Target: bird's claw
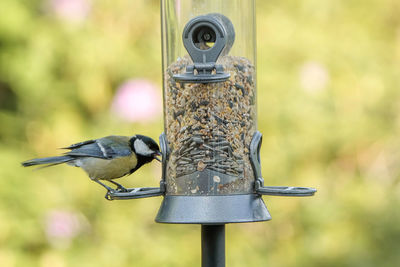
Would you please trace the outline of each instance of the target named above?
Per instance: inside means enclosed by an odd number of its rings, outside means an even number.
[[[129,190],[120,184],[114,181],[110,180],[109,182],[110,182],[117,186],[116,191],[119,192],[123,192],[121,193],[125,192],[129,192]]]
[[[116,192],[114,191],[116,190],[107,190],[105,197],[105,199],[110,201],[114,199],[112,197],[111,194]]]
[[[107,189],[107,191],[105,197],[105,199],[110,200],[110,201],[114,199],[112,195],[118,193],[123,193],[130,192],[129,190],[122,186],[119,186],[115,189],[111,189],[113,188]]]
[[[128,192],[130,191],[126,188],[122,186],[118,186],[116,190],[118,192]]]

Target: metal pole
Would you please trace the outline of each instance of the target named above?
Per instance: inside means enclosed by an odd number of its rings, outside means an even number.
[[[202,267],[225,267],[225,225],[223,224],[221,225],[201,225],[201,237],[202,259]]]

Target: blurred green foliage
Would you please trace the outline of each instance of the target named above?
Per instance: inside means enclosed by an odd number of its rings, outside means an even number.
[[[273,217],[271,222],[227,226],[227,266],[364,266],[397,266],[400,261],[400,185],[399,181],[400,165],[400,2],[396,0],[270,0],[257,2],[258,66],[258,128],[264,135],[262,159],[264,178],[269,185],[315,186],[319,191],[313,198],[301,199],[270,197],[264,199]],[[130,124],[115,118],[110,112],[112,97],[117,87],[127,79],[138,77],[150,80],[161,86],[161,63],[159,1],[96,0],[89,3],[89,11],[79,19],[60,16],[47,1],[0,0],[0,265],[4,267],[23,266],[57,267],[72,266],[199,266],[200,252],[200,226],[155,224],[154,218],[162,198],[108,202],[103,198],[104,190],[90,181],[82,171],[65,166],[34,171],[20,167],[19,163],[25,159],[59,153],[56,149],[77,141],[113,134],[128,135],[142,133],[157,138],[162,131],[162,116],[155,122]],[[66,211],[83,217],[86,226],[68,241],[58,245],[49,239],[47,219],[50,211]],[[156,186],[160,178],[160,165],[153,164],[121,182],[130,186]]]

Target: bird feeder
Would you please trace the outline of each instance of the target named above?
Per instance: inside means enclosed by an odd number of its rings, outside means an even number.
[[[227,0],[191,1],[165,0],[162,4],[162,33],[164,89],[164,122],[165,134],[161,136],[161,143],[165,151],[163,180],[165,184],[165,198],[156,219],[157,222],[170,223],[222,224],[229,223],[265,221],[271,218],[269,213],[261,198],[261,194],[300,195],[310,195],[314,193],[314,189],[286,187],[264,187],[260,169],[259,150],[261,143],[261,135],[257,130],[255,31],[254,0],[231,1]]]
[[[312,196],[316,190],[312,188],[296,187],[277,187],[265,186],[261,171],[259,154],[262,138],[261,134],[257,129],[255,13],[255,0],[249,0],[161,0],[163,69],[164,121],[164,132],[160,137],[160,143],[163,156],[162,161],[162,176],[160,188],[140,188],[125,192],[109,192],[109,199],[127,199],[163,195],[164,199],[155,221],[161,223],[220,225],[231,223],[266,221],[272,219],[262,199],[262,195],[299,196]],[[213,240],[213,234],[221,236],[222,230],[204,228],[203,236],[205,240]]]

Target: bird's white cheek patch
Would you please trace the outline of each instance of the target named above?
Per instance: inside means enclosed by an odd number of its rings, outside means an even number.
[[[149,156],[153,154],[155,152],[150,149],[149,148],[142,140],[138,139],[136,139],[134,143],[135,152],[140,155],[147,156]]]

